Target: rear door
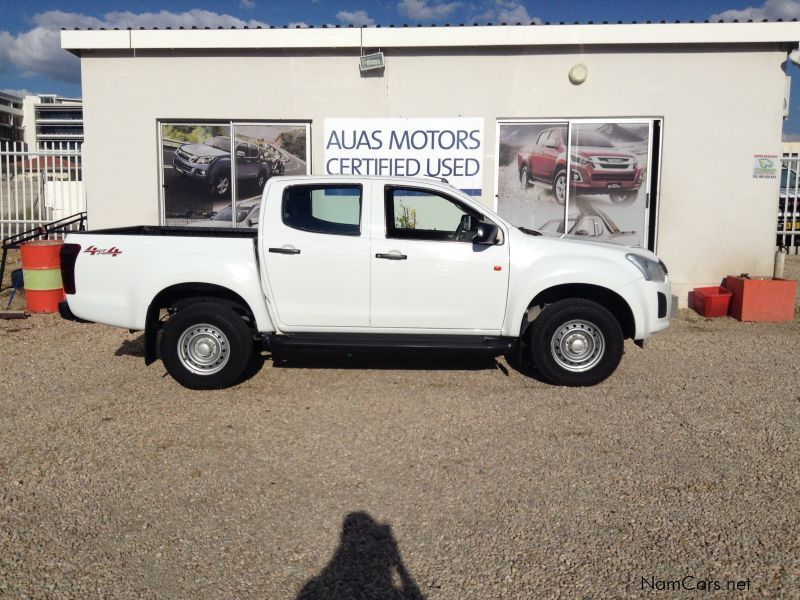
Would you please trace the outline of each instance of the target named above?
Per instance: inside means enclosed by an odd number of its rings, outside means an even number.
[[[369,327],[370,263],[370,242],[368,229],[361,224],[369,222],[369,202],[361,185],[356,183],[316,184],[294,184],[288,182],[269,189],[261,241],[266,270],[267,281],[281,327],[288,331],[298,328]]]
[[[409,186],[384,186],[383,214],[379,214],[379,198],[374,200],[373,234],[371,258],[371,325],[376,328],[396,328],[410,331],[421,329],[497,332],[501,329],[505,312],[508,283],[509,247],[506,239],[494,246],[475,245],[470,241],[479,220],[491,221],[478,210],[443,192]]]

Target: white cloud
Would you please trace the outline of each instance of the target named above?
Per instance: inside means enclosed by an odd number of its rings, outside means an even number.
[[[538,17],[534,17],[529,14],[526,7],[517,0],[494,0],[490,5],[485,12],[469,19],[470,21],[500,23],[514,24],[518,23],[525,24],[543,22]]]
[[[38,93],[25,89],[16,89],[4,88],[0,90],[2,92],[24,98],[25,96],[32,95],[39,95]]]
[[[255,8],[256,4],[253,0],[240,0],[240,8],[247,9],[245,10],[250,10]]]
[[[374,25],[375,21],[369,16],[365,10],[358,10],[354,11],[339,11],[336,16],[339,21],[357,26],[363,26]]]
[[[729,21],[733,20],[744,21],[751,20],[756,21],[760,21],[764,19],[773,20],[781,19],[786,20],[790,20],[796,18],[800,19],[800,1],[796,0],[767,0],[762,6],[750,7],[739,10],[728,10],[711,16],[710,20],[714,21],[721,20]]]
[[[411,19],[420,21],[433,20],[447,16],[460,6],[461,2],[439,3],[429,4],[428,0],[401,0],[398,5],[399,11],[405,16]]]
[[[232,16],[196,9],[180,13],[162,11],[155,13],[135,13],[128,11],[108,12],[102,19],[78,13],[52,11],[36,14],[33,19],[36,27],[15,36],[6,31],[0,31],[0,72],[16,65],[25,75],[40,75],[71,83],[80,83],[79,59],[60,48],[60,30],[77,28],[138,28],[219,27],[267,26],[267,24],[256,20],[245,20]]]
[[[6,31],[0,31],[0,73],[8,71],[11,66],[10,54],[10,50],[14,44],[14,37]]]

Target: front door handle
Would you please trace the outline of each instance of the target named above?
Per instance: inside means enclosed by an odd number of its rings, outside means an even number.
[[[271,253],[275,253],[292,255],[296,255],[301,253],[301,249],[291,248],[276,247],[272,247],[267,250]]]
[[[380,259],[397,260],[407,260],[407,255],[396,253],[377,253],[375,256]]]

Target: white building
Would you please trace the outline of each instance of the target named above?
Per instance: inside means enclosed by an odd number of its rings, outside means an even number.
[[[22,121],[23,121],[22,98],[13,94],[0,91],[0,144],[11,142],[21,142],[23,130]]]
[[[193,188],[175,172],[179,153],[189,157],[213,137],[232,139],[245,158],[245,141],[261,148],[271,161],[282,155],[288,168],[316,173],[403,169],[445,159],[458,184],[517,224],[643,245],[655,250],[670,268],[675,292],[684,306],[691,287],[716,284],[729,273],[771,274],[774,247],[788,51],[798,47],[800,23],[722,23],[202,30],[63,31],[62,46],[81,57],[86,139],[85,174],[90,224],[93,228],[200,218],[254,195],[240,180],[244,167],[233,176],[233,197],[192,207],[187,199],[226,191],[211,184]],[[396,140],[420,131],[420,149],[390,147],[390,135]],[[361,72],[361,55],[383,52],[384,67]],[[425,146],[436,134],[439,147]]]
[[[24,125],[24,140],[30,149],[40,149],[44,146],[70,148],[82,143],[84,139],[83,130],[83,104],[81,99],[67,98],[52,94],[26,96],[23,101]]]

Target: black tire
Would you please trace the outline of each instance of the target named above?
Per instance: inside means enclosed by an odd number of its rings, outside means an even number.
[[[519,174],[520,188],[524,191],[531,187],[528,168],[527,166],[521,166]]]
[[[638,191],[628,191],[624,192],[613,192],[609,193],[609,197],[613,203],[624,204],[628,204],[634,202],[638,195]]]
[[[214,196],[221,198],[227,196],[231,188],[231,184],[230,175],[226,173],[221,173],[214,176],[211,184],[209,187],[209,193]]]
[[[565,299],[546,306],[529,328],[529,345],[532,358],[539,373],[550,383],[567,386],[590,386],[602,382],[615,371],[620,362],[624,347],[624,340],[622,330],[616,318],[604,307],[592,301],[581,299]]]
[[[554,197],[559,205],[564,205],[566,201],[566,186],[568,185],[566,175],[566,170],[560,168],[556,173],[553,179],[552,190]]]
[[[180,310],[168,320],[164,328],[160,346],[162,360],[168,373],[183,386],[192,389],[219,389],[231,386],[238,382],[251,362],[254,350],[254,343],[252,331],[241,317],[227,305],[210,302],[202,302]]]

